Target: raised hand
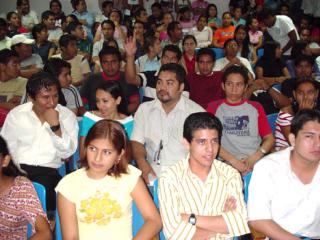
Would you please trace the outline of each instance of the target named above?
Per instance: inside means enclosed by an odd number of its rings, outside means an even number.
[[[125,40],[124,48],[127,56],[135,56],[137,49],[136,42],[135,38],[131,37],[128,37],[126,41]]]

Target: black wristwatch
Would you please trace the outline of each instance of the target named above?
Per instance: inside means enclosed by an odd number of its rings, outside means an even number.
[[[196,223],[196,218],[195,214],[192,213],[189,218],[188,222],[193,225],[197,224]]]
[[[60,124],[57,125],[51,126],[50,127],[51,131],[54,132],[58,131],[60,128]]]

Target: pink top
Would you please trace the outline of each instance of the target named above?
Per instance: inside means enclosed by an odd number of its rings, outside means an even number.
[[[18,176],[16,177],[12,186],[5,192],[0,195],[0,239],[26,239],[27,233],[27,225],[29,222],[32,226],[32,230],[35,234],[35,225],[36,217],[40,215],[47,219],[46,215],[42,208],[36,192],[32,183],[27,178]]]
[[[290,126],[293,118],[292,114],[286,113],[280,110],[276,121],[275,140],[275,148],[276,150],[280,150],[286,147],[290,146],[286,139],[281,130],[281,127]]]
[[[161,41],[169,39],[169,37],[167,33],[167,31],[163,31],[161,32],[160,33],[159,37],[160,41]]]
[[[258,31],[252,32],[254,31],[249,30],[249,36],[251,45],[252,44],[258,44],[259,42],[259,38],[263,35],[262,31]]]

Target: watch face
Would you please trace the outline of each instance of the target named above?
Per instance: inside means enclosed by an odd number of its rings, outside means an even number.
[[[189,218],[189,223],[193,225],[197,224],[196,223],[196,218],[194,214],[191,214]]]

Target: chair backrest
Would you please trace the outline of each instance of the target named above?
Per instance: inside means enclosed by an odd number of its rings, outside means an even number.
[[[33,182],[33,185],[36,191],[42,207],[45,213],[47,211],[46,208],[46,190],[44,186],[36,182]],[[27,234],[28,240],[32,235],[32,226],[29,224],[28,223],[27,230]]]
[[[244,177],[243,175],[243,179],[244,197],[245,203],[247,203],[248,199],[248,191],[250,180],[251,180],[252,172],[247,173]]]
[[[132,234],[133,238],[138,232],[143,225],[144,224],[144,220],[134,201],[132,203]]]
[[[268,122],[272,130],[273,135],[274,134],[276,129],[276,122],[278,114],[279,113],[275,113],[267,115]]]
[[[264,49],[263,48],[259,48],[261,49],[258,49],[257,54],[258,58],[261,58],[262,57],[264,53]]]
[[[224,49],[222,48],[211,48],[215,53],[216,59],[219,59],[224,57],[225,56],[224,51]]]
[[[58,213],[58,211],[56,208],[55,215],[55,239],[58,240],[62,240],[62,235],[60,221]]]

